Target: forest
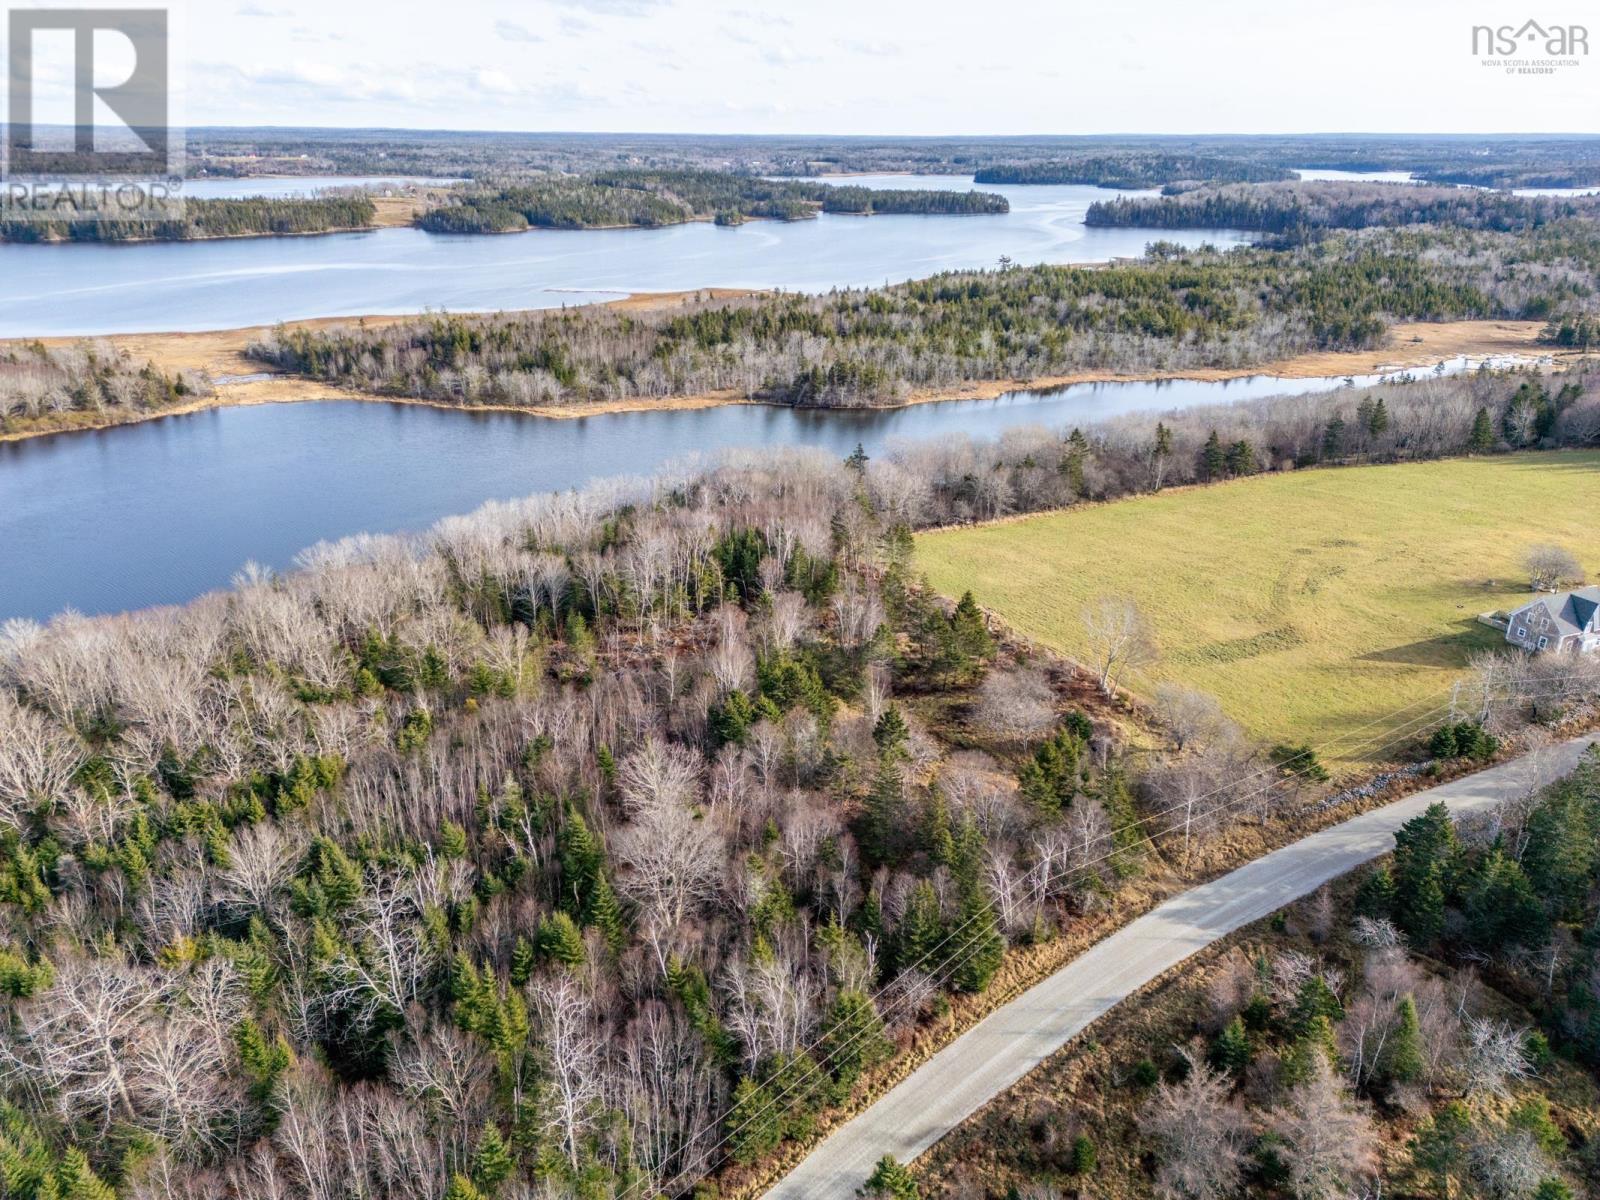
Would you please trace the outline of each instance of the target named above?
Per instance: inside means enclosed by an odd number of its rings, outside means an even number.
[[[1150,247],[1144,259],[1097,268],[1044,266],[950,273],[881,289],[687,302],[679,310],[639,313],[593,308],[488,316],[437,315],[380,328],[280,329],[249,351],[263,362],[366,391],[459,404],[546,405],[620,398],[722,393],[792,404],[836,407],[898,404],[914,390],[979,379],[1019,380],[1090,370],[1124,371],[1253,365],[1308,350],[1375,346],[1393,320],[1581,316],[1595,303],[1591,274],[1600,263],[1600,237],[1593,222],[1566,220],[1520,235],[1428,228],[1352,232],[1288,250]]]
[[[1600,835],[1600,757],[1591,757],[1570,780],[1460,823],[1436,805],[1398,832],[1392,859],[1301,902],[1106,1023],[1099,1038],[1068,1050],[936,1147],[916,1176],[881,1166],[881,1178],[905,1183],[882,1194],[958,1200],[1006,1194],[1044,1200],[1087,1191],[1191,1200],[1287,1194],[1301,1199],[1378,1194],[1499,1200],[1570,1200],[1600,1185],[1600,1012],[1592,978],[1597,965],[1596,850]],[[1442,750],[1456,735],[1447,727],[1436,736]]]
[[[1243,161],[1279,171],[1313,168],[1358,171],[1409,171],[1424,179],[1501,188],[1600,185],[1600,137],[1548,135],[1348,135],[988,137],[969,138],[783,137],[643,134],[501,133],[446,131],[382,131],[194,129],[190,131],[191,170],[198,174],[307,173],[395,173],[483,178],[532,172],[585,173],[616,168],[727,170],[762,175],[821,176],[889,172],[964,175],[991,168],[1022,166],[1097,157],[1136,178],[1144,161],[1181,156],[1220,167]]]
[[[1309,749],[1254,746],[1203,695],[1168,693],[1149,714],[1117,699],[1137,607],[1114,597],[1084,618],[1107,636],[1080,672],[1032,653],[993,629],[971,597],[942,604],[908,570],[910,528],[1179,481],[1193,434],[1156,424],[911,446],[886,457],[745,453],[661,475],[489,506],[415,538],[365,536],[312,548],[284,575],[247,567],[228,592],[128,617],[5,623],[0,652],[0,1171],[18,1200],[119,1195],[134,1200],[628,1197],[681,1191],[714,1172],[732,1187],[927,1030],[970,1011],[1022,947],[1043,954],[1103,928],[1145,878],[1176,888],[1371,802],[1371,791],[1332,793]],[[1490,451],[1508,448],[1530,403],[1541,445],[1596,434],[1593,382],[1488,375],[1393,385],[1383,435],[1421,447],[1426,434],[1490,422]],[[1408,754],[1439,772],[1568,715],[1600,686],[1579,661],[1481,663],[1446,744],[1420,741]],[[1264,448],[1280,419],[1265,408],[1239,413]]]
[[[172,377],[105,343],[88,343],[52,348],[36,342],[0,347],[0,434],[26,431],[30,422],[42,418],[66,418],[68,424],[119,423],[134,414],[154,412],[203,397],[213,391],[210,382],[201,373],[185,371]]]
[[[377,211],[371,199],[360,195],[285,198],[207,199],[185,200],[180,218],[155,220],[142,218],[71,220],[0,219],[0,241],[27,242],[110,242],[155,240],[159,241],[323,233],[372,227]]]
[[[1146,227],[1163,229],[1226,228],[1256,231],[1302,238],[1333,229],[1433,225],[1475,230],[1522,231],[1559,221],[1600,216],[1600,198],[1525,197],[1478,189],[1388,183],[1300,182],[1284,184],[1206,187],[1158,197],[1125,197],[1091,204],[1084,220],[1090,226]]]
[[[1147,154],[1128,153],[1113,155],[1087,155],[1064,159],[982,167],[975,173],[975,184],[1083,184],[1109,188],[1146,189],[1184,181],[1202,181],[1251,183],[1298,178],[1293,170],[1247,159],[1213,155]]]
[[[1008,212],[1009,204],[1002,196],[974,191],[876,190],[859,187],[832,187],[807,182],[775,181],[717,171],[658,171],[624,170],[577,176],[548,175],[489,190],[465,190],[454,201],[429,209],[420,220],[421,227],[434,233],[499,233],[520,231],[531,227],[572,229],[618,226],[648,227],[714,218],[718,224],[729,225],[751,218],[793,220],[816,216],[819,211],[865,215],[875,213],[971,214]]]

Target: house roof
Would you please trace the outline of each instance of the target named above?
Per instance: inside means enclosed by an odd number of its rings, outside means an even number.
[[[1514,618],[1522,618],[1530,611],[1543,608],[1556,626],[1556,636],[1565,636],[1587,632],[1594,628],[1591,623],[1600,607],[1600,586],[1590,586],[1573,591],[1542,596],[1515,611]]]

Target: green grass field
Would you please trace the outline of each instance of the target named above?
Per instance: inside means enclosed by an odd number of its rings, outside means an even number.
[[[1475,622],[1477,613],[1516,605],[1528,594],[1518,564],[1530,544],[1555,541],[1570,548],[1590,571],[1600,571],[1600,453],[1554,453],[1299,472],[1177,491],[979,528],[928,533],[916,539],[918,562],[938,591],[956,596],[966,589],[1020,632],[1071,657],[1083,652],[1082,608],[1097,597],[1116,594],[1136,600],[1157,632],[1160,662],[1126,683],[1141,695],[1168,678],[1213,693],[1232,716],[1259,738],[1327,745],[1329,765],[1347,767],[1388,757],[1382,744],[1410,717],[1446,700],[1473,650],[1503,645],[1500,633]]]

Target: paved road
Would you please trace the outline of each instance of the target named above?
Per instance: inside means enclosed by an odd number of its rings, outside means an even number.
[[[1041,983],[993,1013],[948,1046],[862,1114],[838,1129],[768,1194],[768,1200],[850,1200],[884,1154],[911,1161],[1130,994],[1216,940],[1316,890],[1325,883],[1393,849],[1393,831],[1438,800],[1460,814],[1482,809],[1524,792],[1533,780],[1534,764],[1518,760],[1416,794],[1303,839],[1216,880],[1177,896],[1100,942]],[[1536,766],[1543,783],[1568,774],[1599,735],[1590,735],[1544,750]]]

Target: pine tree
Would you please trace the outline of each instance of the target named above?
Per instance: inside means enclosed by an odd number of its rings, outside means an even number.
[[[115,1192],[92,1169],[84,1152],[75,1146],[66,1151],[57,1170],[55,1180],[60,1200],[115,1200]]]
[[[1323,434],[1321,452],[1322,459],[1329,461],[1337,461],[1345,456],[1345,421],[1337,414],[1326,422]]]
[[[1345,1017],[1342,1005],[1331,989],[1320,975],[1312,975],[1303,982],[1298,990],[1294,1007],[1290,1017],[1290,1027],[1297,1037],[1307,1036],[1321,1021],[1330,1027]]]
[[[1483,858],[1466,890],[1465,903],[1468,939],[1476,946],[1497,952],[1511,948],[1534,948],[1543,944],[1549,935],[1549,925],[1544,906],[1518,863],[1496,846]]]
[[[948,805],[942,793],[935,789],[929,802],[923,840],[925,850],[932,861],[941,866],[950,866],[956,859],[956,844],[952,831]]]
[[[1253,1054],[1250,1040],[1242,1017],[1236,1015],[1214,1040],[1210,1053],[1210,1059],[1214,1068],[1239,1077],[1249,1065]]]
[[[1074,427],[1068,439],[1068,450],[1062,464],[1063,473],[1066,476],[1074,497],[1082,498],[1086,493],[1085,464],[1089,455],[1089,448],[1087,440],[1080,429]]]
[[[1495,443],[1494,426],[1487,407],[1480,407],[1475,417],[1469,440],[1469,448],[1474,453],[1486,453],[1494,449]]]
[[[820,1055],[838,1085],[838,1099],[845,1098],[863,1072],[884,1059],[893,1049],[885,1034],[883,1022],[870,998],[858,990],[847,988],[840,991],[823,1020],[824,1034],[820,1044]]]
[[[472,1182],[467,1176],[458,1173],[452,1176],[450,1183],[444,1195],[444,1200],[486,1200],[483,1194]]]
[[[586,954],[582,936],[576,924],[567,913],[558,911],[548,915],[541,920],[538,932],[538,947],[541,958],[570,968],[577,968],[585,962]]]
[[[952,948],[945,943],[945,932],[938,899],[931,884],[924,880],[914,888],[895,932],[895,964],[897,970],[914,969],[928,975],[935,974]]]
[[[736,1162],[746,1165],[756,1162],[776,1149],[782,1138],[784,1107],[775,1103],[769,1090],[749,1077],[741,1077],[734,1090],[732,1105],[726,1119],[730,1152]]]
[[[532,976],[537,960],[537,952],[533,943],[526,937],[518,935],[513,945],[510,957],[509,976],[511,983],[515,986],[520,987],[526,984]]]
[[[481,1135],[474,1155],[472,1177],[474,1184],[485,1193],[492,1195],[515,1171],[515,1160],[497,1128],[492,1124],[488,1124]]]
[[[1394,899],[1394,885],[1391,873],[1386,865],[1379,865],[1368,872],[1357,889],[1354,903],[1357,914],[1373,918],[1389,919],[1392,915]]]
[[[898,1163],[894,1156],[884,1156],[876,1165],[866,1184],[867,1195],[883,1197],[887,1200],[919,1200],[920,1194],[918,1187],[908,1168]]]
[[[1079,1134],[1073,1141],[1068,1163],[1068,1173],[1081,1177],[1093,1174],[1097,1165],[1097,1151],[1094,1143],[1086,1134]]]
[[[909,738],[910,730],[898,706],[892,703],[887,705],[873,727],[872,736],[880,754],[896,754],[900,752]]]
[[[860,846],[865,859],[876,866],[891,862],[902,832],[905,808],[902,777],[899,767],[890,759],[880,763],[860,820]]]
[[[950,981],[957,990],[975,994],[984,991],[1003,962],[1005,942],[991,903],[980,885],[974,884],[966,887],[949,953],[958,960]]]
[[[1248,440],[1242,439],[1231,444],[1226,454],[1226,469],[1230,476],[1248,476],[1256,473],[1256,459],[1254,447]]]
[[[1398,924],[1417,947],[1431,943],[1443,929],[1445,910],[1459,853],[1459,845],[1448,810],[1443,804],[1437,803],[1396,831],[1394,917]]]
[[[956,649],[963,659],[963,667],[972,660],[986,660],[994,653],[994,643],[983,614],[977,605],[972,593],[969,589],[964,592],[957,604],[950,623]]]
[[[1393,1083],[1408,1084],[1421,1082],[1425,1068],[1425,1063],[1420,1025],[1414,998],[1409,994],[1402,997],[1397,1007],[1398,1024],[1385,1047],[1382,1068],[1384,1076]]]
[[[1218,432],[1213,429],[1203,447],[1200,458],[1199,471],[1202,481],[1211,482],[1224,478],[1226,471],[1226,453],[1222,446]]]
[[[1368,432],[1375,438],[1380,437],[1389,430],[1391,420],[1385,402],[1380,396],[1374,405],[1368,421]]]

